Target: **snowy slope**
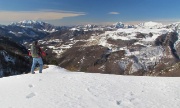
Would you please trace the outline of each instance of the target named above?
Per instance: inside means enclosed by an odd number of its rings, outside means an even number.
[[[149,28],[162,28],[163,26],[163,24],[161,23],[149,21],[150,22],[139,23],[141,24],[136,25],[136,27]]]
[[[69,72],[61,68],[54,66],[50,66],[50,68],[43,70],[43,74],[35,73],[37,74],[29,74],[9,77],[5,77],[0,79],[0,102],[1,108],[179,108],[180,106],[180,81],[179,83],[180,78],[146,77],[122,76],[115,75],[95,74],[83,73]]]

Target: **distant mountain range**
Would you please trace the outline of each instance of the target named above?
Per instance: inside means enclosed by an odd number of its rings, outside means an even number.
[[[69,28],[67,26],[67,28],[63,26],[61,27],[57,27],[47,23],[41,21],[25,20],[23,21],[18,22],[14,23],[9,24],[11,25],[4,26],[6,25],[1,25],[0,28],[0,35],[5,36],[14,40],[21,43],[28,42],[32,42],[34,40],[38,40],[43,38],[54,32],[65,29]]]
[[[50,32],[54,32],[58,30],[59,28],[45,22],[40,21],[28,20],[23,20],[25,21],[15,22],[14,24],[14,22],[9,25],[12,26],[18,26],[26,28],[30,28],[39,30],[40,31]]]
[[[153,22],[149,22],[141,23],[137,25],[128,25],[121,23],[123,22],[118,22],[114,24],[108,26],[94,25],[89,24],[87,25],[79,25],[70,27],[68,26],[57,26],[59,27],[46,23],[47,22],[28,20],[23,20],[25,21],[15,22],[14,22],[7,26],[3,25],[0,26],[0,35],[5,36],[6,36],[21,43],[27,42],[31,42],[34,40],[38,40],[46,37],[47,36],[56,32],[68,30],[77,31],[103,31],[116,30],[122,28],[158,28],[170,28],[176,30],[179,24],[180,23],[176,23],[168,25],[162,25],[161,23]]]
[[[46,63],[55,64],[72,71],[95,72],[112,74],[133,75],[171,76],[180,76],[179,72],[180,70],[179,62],[180,60],[180,38],[179,34],[180,30],[180,22],[175,23],[167,25],[155,22],[147,22],[136,25],[127,25],[120,22],[110,25],[103,26],[101,25],[94,25],[90,24],[86,25],[80,25],[69,27],[57,27],[50,24],[44,22],[34,21],[21,21],[6,26],[2,25],[0,27],[0,35],[7,37],[11,40],[24,45],[27,50],[30,46],[32,41],[38,40],[42,47],[48,54],[45,59]],[[107,48],[112,49],[112,52],[104,61],[102,57],[105,53]]]
[[[91,24],[72,27],[70,30],[54,32],[47,37],[39,41],[45,47],[51,52],[56,55],[51,58],[50,62],[56,64],[69,70],[77,71],[90,72],[111,73],[115,74],[138,75],[155,75],[153,76],[161,75],[168,76],[173,75],[175,76],[180,69],[178,65],[180,53],[180,38],[179,34],[178,34],[180,30],[179,23],[170,24],[165,26],[160,23],[152,22],[147,22],[137,25],[128,26],[122,23],[117,23],[113,25],[108,26],[90,25]],[[113,50],[112,54],[107,58],[107,61],[103,61],[101,57],[105,52],[108,47]],[[171,70],[173,65],[177,69]],[[101,62],[96,63],[99,59]]]

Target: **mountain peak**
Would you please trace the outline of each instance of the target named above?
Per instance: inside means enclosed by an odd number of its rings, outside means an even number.
[[[23,20],[25,21],[21,21],[18,23],[24,23],[33,24],[40,23],[44,23],[41,21],[29,20]]]
[[[22,21],[17,22],[13,22],[9,25],[35,25],[33,24],[38,25],[36,24],[42,25],[46,23],[42,21],[28,20],[24,20]]]
[[[114,24],[113,23],[114,28],[124,28],[124,24],[122,22],[118,22]]]
[[[145,22],[144,25],[147,26],[162,26],[162,23],[155,22],[149,21],[150,22]]]
[[[24,21],[14,22],[9,25],[14,26],[18,26],[26,28],[32,28],[37,29],[41,31],[52,32],[56,31],[57,27],[55,27],[55,26],[48,23],[42,21],[28,20],[22,20]]]
[[[148,22],[146,22],[138,24],[137,27],[150,28],[159,28],[163,27],[163,24],[161,23],[150,21]]]

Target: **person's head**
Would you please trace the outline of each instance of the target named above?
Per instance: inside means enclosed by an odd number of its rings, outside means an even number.
[[[38,43],[38,41],[35,41],[35,45],[39,44]]]
[[[38,43],[38,41],[33,41],[33,45],[37,45]]]

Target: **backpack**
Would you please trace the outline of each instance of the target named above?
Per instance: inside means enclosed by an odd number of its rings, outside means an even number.
[[[41,55],[40,48],[34,44],[32,44],[30,52],[32,57],[40,57]]]
[[[43,51],[42,50],[40,47],[38,47],[34,46],[36,47],[31,47],[31,51],[29,51],[29,56],[36,57],[46,56],[46,53]]]

